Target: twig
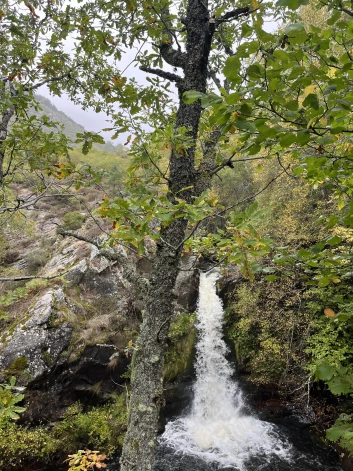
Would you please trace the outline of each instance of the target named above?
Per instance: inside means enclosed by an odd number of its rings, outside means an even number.
[[[140,70],[144,71],[144,72],[153,74],[165,79],[168,80],[175,82],[181,82],[182,78],[176,74],[165,71],[161,69],[156,69],[144,66],[139,66]]]
[[[12,277],[0,278],[0,282],[15,281],[23,281],[35,279],[43,279],[48,280],[63,276],[64,275],[68,273],[73,269],[71,267],[70,269],[59,273],[59,274],[47,276],[41,275],[35,276],[37,275],[32,276]]]

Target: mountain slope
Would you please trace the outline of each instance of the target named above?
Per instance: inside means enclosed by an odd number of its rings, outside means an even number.
[[[44,115],[48,116],[51,120],[60,122],[64,127],[64,132],[72,141],[76,141],[76,133],[82,133],[86,130],[82,125],[77,123],[69,116],[65,113],[57,109],[53,103],[49,99],[37,94],[36,93],[35,97],[43,110],[35,113],[40,117]],[[99,144],[95,144],[98,148],[103,149],[110,152],[117,152],[117,147],[110,140],[104,144],[100,145]]]

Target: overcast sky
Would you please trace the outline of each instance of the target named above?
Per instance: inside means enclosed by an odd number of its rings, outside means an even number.
[[[110,127],[110,123],[106,120],[108,119],[104,112],[98,113],[91,109],[84,111],[79,105],[75,105],[64,93],[61,97],[51,95],[46,87],[43,87],[37,92],[41,95],[49,99],[55,105],[57,109],[63,112],[73,119],[76,123],[83,125],[87,131],[100,132],[103,128]],[[130,63],[134,60],[137,52],[137,48],[129,51],[124,54],[119,64],[120,71],[123,71],[122,75],[128,78],[135,78],[139,83],[143,84],[148,83],[146,80],[146,74]],[[270,32],[275,30],[279,26],[276,22],[269,20],[265,21],[264,29]],[[118,139],[114,141],[114,144],[122,144],[125,142],[126,138],[129,133],[121,134]],[[101,134],[106,140],[110,139],[114,132],[102,132]],[[69,49],[74,47],[74,41],[68,40],[67,45]],[[168,69],[170,67],[166,65]]]
[[[66,114],[79,124],[83,125],[87,131],[99,132],[104,128],[111,126],[105,113],[96,113],[93,109],[83,110],[80,105],[75,105],[65,93],[60,97],[51,95],[47,87],[41,87],[38,91],[39,94],[49,99],[55,106],[59,110]],[[134,64],[129,65],[136,55],[136,51],[134,49],[124,54],[119,64],[120,71],[124,71],[123,76],[130,78],[135,78],[140,84],[148,83],[146,80],[146,74],[133,65]],[[114,141],[114,144],[124,143],[128,133],[121,135],[118,139]],[[101,134],[107,141],[115,133],[113,132],[102,132]]]

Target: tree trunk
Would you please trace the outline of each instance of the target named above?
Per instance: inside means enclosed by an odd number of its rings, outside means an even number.
[[[9,108],[3,113],[3,115],[0,124],[0,184],[1,186],[4,175],[4,171],[3,167],[4,165],[5,151],[5,142],[8,132],[10,121],[15,112],[15,108],[13,106]]]
[[[163,380],[162,376],[166,344],[175,297],[174,288],[187,225],[186,219],[176,219],[167,227],[161,229],[161,236],[153,266],[140,338],[137,344],[132,376],[132,389],[129,408],[129,422],[121,459],[121,471],[149,471],[153,469],[159,413],[163,400]],[[194,159],[197,135],[201,112],[200,102],[187,105],[181,99],[183,92],[189,90],[195,90],[205,93],[206,89],[208,60],[213,32],[206,1],[189,0],[186,19],[184,20],[187,30],[186,54],[183,54],[182,63],[184,78],[179,86],[180,99],[175,128],[186,127],[193,144],[184,151],[178,154],[175,150],[171,152],[170,161],[169,196],[172,201],[175,194],[191,203],[195,194],[196,178]]]

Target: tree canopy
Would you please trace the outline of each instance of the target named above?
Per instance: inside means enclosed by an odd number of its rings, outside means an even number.
[[[351,279],[352,248],[330,230],[338,225],[349,229],[353,228],[352,181],[352,114],[353,96],[352,77],[353,12],[349,1],[311,2],[309,9],[300,16],[296,10],[309,2],[298,0],[220,2],[203,0],[143,2],[131,0],[112,2],[93,0],[71,5],[60,1],[6,2],[0,11],[0,54],[4,59],[1,72],[0,176],[6,186],[19,165],[29,171],[44,170],[62,178],[75,171],[70,161],[58,164],[57,155],[66,155],[68,143],[62,134],[44,133],[42,126],[53,127],[55,123],[28,116],[28,108],[34,104],[33,92],[46,83],[55,95],[66,91],[74,101],[97,111],[105,110],[110,117],[115,138],[126,132],[132,160],[128,173],[124,195],[104,199],[99,214],[113,221],[112,242],[122,241],[144,254],[146,240],[153,239],[157,243],[140,340],[136,348],[133,371],[129,426],[122,458],[122,471],[152,469],[159,409],[163,403],[162,378],[165,345],[171,318],[178,264],[183,250],[212,254],[215,261],[242,264],[245,277],[252,279],[257,272],[264,272],[270,282],[297,269],[306,283],[321,287],[340,285]],[[321,216],[328,236],[310,246],[278,247],[255,227],[263,215],[256,205],[245,206],[284,175],[302,180],[317,188],[337,206],[337,211]],[[265,166],[275,159],[279,166],[255,193],[227,206],[221,205],[210,188],[213,180],[228,166],[236,172],[240,163],[257,161]],[[323,363],[317,371],[318,379],[335,382],[335,391],[351,392],[351,380],[339,364],[335,367]],[[142,85],[134,78],[128,79],[118,63],[127,54],[131,59],[131,64],[146,74],[147,85]],[[102,142],[101,137],[85,131],[77,137],[86,154],[94,142]],[[256,259],[269,253],[273,264],[264,268]],[[270,20],[280,26],[270,32],[265,23]],[[211,234],[205,230],[211,220],[216,230]]]

